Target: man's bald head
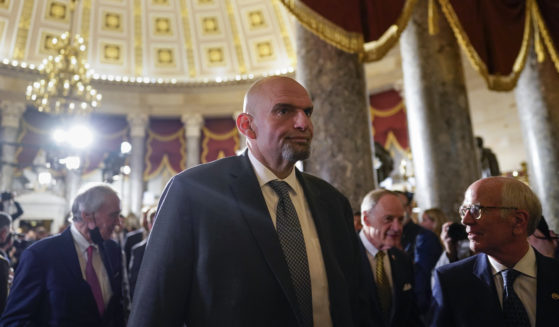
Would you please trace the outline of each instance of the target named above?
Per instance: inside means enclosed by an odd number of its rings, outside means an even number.
[[[270,77],[263,78],[253,83],[249,88],[244,97],[243,112],[248,113],[252,115],[256,114],[260,101],[264,100],[270,97],[271,90],[276,87],[280,85],[293,84],[299,87],[305,89],[302,85],[295,80],[289,77],[281,76],[268,76]]]

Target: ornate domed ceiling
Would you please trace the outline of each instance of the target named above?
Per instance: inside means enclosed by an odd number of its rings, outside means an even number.
[[[245,0],[81,0],[76,2],[75,11],[72,16],[73,0],[0,0],[0,59],[3,63],[30,69],[41,63],[44,58],[54,54],[52,40],[70,29],[84,38],[87,45],[87,60],[95,72],[94,78],[103,80],[157,82],[198,82],[249,79],[254,76],[292,72],[295,66],[295,58],[291,17],[279,1]]]

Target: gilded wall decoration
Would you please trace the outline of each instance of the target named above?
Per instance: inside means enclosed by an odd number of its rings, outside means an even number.
[[[214,0],[198,0],[198,4],[202,5],[213,4],[214,4]]]
[[[225,64],[224,49],[220,47],[211,47],[207,49],[207,58],[209,66],[222,66]]]
[[[220,32],[217,17],[203,17],[201,21],[202,23],[202,27],[203,33],[204,35],[213,34],[219,34]]]
[[[114,64],[119,64],[123,62],[123,57],[122,53],[123,49],[122,45],[118,44],[110,43],[102,43],[102,47],[101,48],[103,51],[101,58],[102,58],[101,61],[105,63]]]
[[[157,35],[173,35],[171,28],[171,22],[169,18],[165,17],[156,17],[154,20],[154,25],[155,29],[154,34]]]
[[[46,32],[42,32],[41,37],[41,43],[39,51],[42,54],[56,54],[56,52],[54,49],[53,39],[58,38],[61,36],[59,35],[54,33]]]
[[[174,51],[173,49],[169,48],[157,48],[156,51],[156,57],[157,61],[156,66],[159,67],[166,67],[175,66]]]
[[[8,9],[10,5],[10,0],[0,0],[0,9]]]
[[[250,26],[251,29],[255,29],[262,28],[267,26],[265,19],[264,19],[262,11],[258,10],[254,10],[256,11],[249,11],[247,15],[248,15],[248,19]]]
[[[152,0],[152,4],[155,5],[164,5],[168,6],[169,4],[169,0]]]
[[[272,60],[276,57],[275,56],[274,50],[271,42],[269,41],[265,41],[261,42],[255,42],[256,52],[259,60]]]
[[[67,12],[67,4],[57,1],[49,1],[47,5],[47,9],[45,18],[48,20],[53,20],[65,22],[69,20]]]
[[[120,13],[110,12],[104,12],[103,15],[103,30],[112,31],[122,32],[123,30],[122,16]]]

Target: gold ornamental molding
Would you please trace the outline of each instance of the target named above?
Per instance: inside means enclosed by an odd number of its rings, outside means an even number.
[[[16,38],[16,41],[12,58],[16,60],[23,60],[25,53],[25,46],[27,42],[33,8],[35,7],[34,0],[24,0],[23,7],[18,26],[18,30]]]
[[[137,76],[141,76],[143,72],[143,55],[142,50],[143,52],[142,29],[142,17],[141,15],[142,11],[141,4],[141,0],[134,0],[134,9],[133,7],[134,15],[134,47],[135,73]]]
[[[272,4],[278,20],[278,24],[280,28],[280,34],[282,38],[286,51],[289,61],[290,67],[296,67],[296,55],[293,47],[291,38],[285,24],[280,8],[279,0],[272,0]]]
[[[235,17],[231,0],[226,0],[227,10],[230,22],[231,30],[233,37],[236,54],[238,62],[238,67],[241,74],[247,74],[247,69],[242,50],[240,38],[237,28]]]
[[[194,59],[194,53],[191,33],[190,28],[190,23],[189,14],[187,6],[186,1],[180,1],[181,12],[181,16],[183,24],[183,29],[184,39],[186,50],[187,62],[189,74],[190,77],[196,77],[196,69]]]

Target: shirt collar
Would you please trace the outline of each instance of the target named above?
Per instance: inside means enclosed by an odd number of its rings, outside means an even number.
[[[296,192],[297,188],[296,186],[297,184],[296,171],[295,173],[296,168],[293,168],[290,174],[284,179],[280,179],[269,169],[263,164],[252,154],[250,150],[248,152],[249,158],[254,170],[259,183],[260,187],[262,187],[271,181],[275,180],[279,180],[284,181],[290,186],[292,190]]]
[[[525,275],[534,278],[538,277],[537,276],[536,258],[534,250],[530,245],[527,253],[511,268]],[[491,265],[492,275],[496,275],[503,271],[509,268],[500,263],[494,258],[488,255],[488,259]]]
[[[88,242],[85,238],[78,230],[74,223],[72,223],[70,229],[72,236],[80,251],[81,252],[86,252],[88,247],[92,246],[96,247],[96,245]]]
[[[367,238],[363,230],[362,229],[359,233],[359,236],[363,244],[367,251],[368,252],[374,257],[376,256],[376,255],[379,251]]]

